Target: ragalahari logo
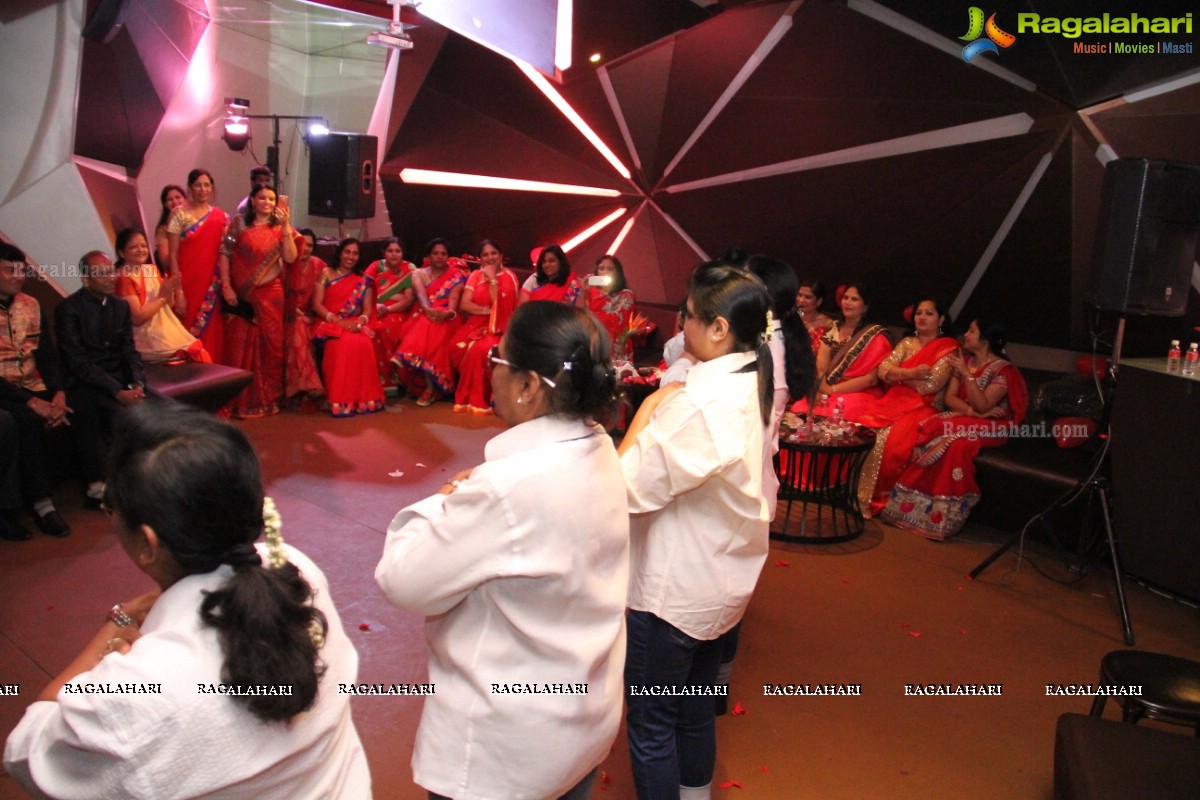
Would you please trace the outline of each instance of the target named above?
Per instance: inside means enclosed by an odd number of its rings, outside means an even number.
[[[963,59],[969,63],[980,54],[988,52],[995,54],[999,53],[998,47],[1003,48],[1008,48],[1016,41],[1016,37],[1002,30],[996,23],[994,13],[985,20],[982,8],[971,6],[968,11],[969,21],[969,31],[960,40],[970,42],[963,49]],[[979,38],[986,33],[987,38]]]

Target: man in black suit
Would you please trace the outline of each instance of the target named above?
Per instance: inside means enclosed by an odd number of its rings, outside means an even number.
[[[71,423],[79,445],[85,479],[88,483],[85,507],[100,508],[104,488],[106,439],[111,432],[113,416],[123,408],[139,404],[145,399],[145,380],[142,362],[134,344],[129,304],[115,296],[116,271],[111,259],[101,251],[91,251],[80,259],[83,288],[63,300],[55,311],[58,346],[65,371],[68,403],[74,411]]]

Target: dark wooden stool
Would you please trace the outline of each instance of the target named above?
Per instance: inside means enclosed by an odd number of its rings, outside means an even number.
[[[1193,727],[1200,738],[1200,662],[1163,654],[1132,650],[1119,650],[1108,653],[1101,661],[1100,685],[1141,687],[1141,695],[1120,695],[1113,697],[1122,706],[1123,720],[1135,724],[1143,717]],[[1091,717],[1101,717],[1107,697],[1099,694],[1094,700],[1091,711]]]

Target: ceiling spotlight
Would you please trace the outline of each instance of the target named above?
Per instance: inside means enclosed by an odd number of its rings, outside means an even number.
[[[601,61],[602,57],[601,53],[597,52],[590,55],[589,60],[592,63],[598,63]]]
[[[310,137],[315,136],[325,136],[329,134],[329,129],[326,123],[322,119],[311,123],[308,128],[308,134]]]

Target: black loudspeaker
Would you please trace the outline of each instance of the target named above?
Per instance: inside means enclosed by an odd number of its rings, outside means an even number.
[[[309,137],[310,160],[309,185],[309,214],[313,216],[332,217],[342,219],[359,219],[373,217],[375,213],[377,137],[360,134],[331,132],[324,136]]]
[[[1090,303],[1098,308],[1132,315],[1181,316],[1185,313],[1200,227],[1200,167],[1158,160],[1129,158],[1114,160],[1107,165],[1101,196],[1101,207],[1092,274]]]

